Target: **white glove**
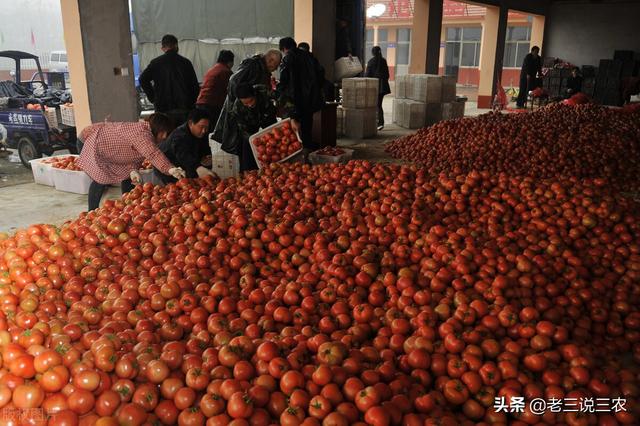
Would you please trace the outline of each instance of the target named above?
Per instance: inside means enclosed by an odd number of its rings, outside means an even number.
[[[205,167],[201,166],[196,169],[197,176],[201,178],[207,176],[215,176],[215,174],[209,169]]]
[[[182,168],[178,167],[173,167],[168,170],[168,173],[172,176],[177,179],[181,179],[186,177],[186,173],[185,172]]]
[[[133,184],[137,185],[138,184],[142,183],[142,178],[139,172],[135,170],[130,172],[130,178]]]

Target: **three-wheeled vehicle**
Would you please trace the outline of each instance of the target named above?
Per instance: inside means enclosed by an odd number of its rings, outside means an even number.
[[[40,157],[44,154],[50,155],[57,150],[66,149],[76,154],[76,128],[59,123],[56,127],[50,126],[44,115],[45,106],[50,107],[58,107],[62,102],[61,98],[54,91],[50,90],[41,68],[38,56],[26,52],[16,51],[0,51],[0,58],[7,58],[15,61],[15,82],[10,81],[0,82],[0,143],[4,143],[8,148],[17,149],[21,161],[25,167],[30,167],[29,161]],[[29,81],[21,81],[22,61],[34,60],[37,70]],[[40,109],[28,109],[28,105],[39,105]]]

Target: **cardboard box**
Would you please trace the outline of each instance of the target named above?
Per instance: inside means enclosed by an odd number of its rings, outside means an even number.
[[[361,109],[352,109],[344,108],[345,132],[345,136],[351,139],[361,139],[374,137],[377,133],[377,108]]]
[[[342,106],[346,108],[361,109],[377,107],[379,81],[375,78],[350,78],[342,80]]]
[[[410,99],[425,103],[437,103],[441,102],[442,96],[442,79],[439,75],[423,74],[418,75],[411,75],[412,83],[412,87]]]
[[[426,118],[425,119],[426,111],[426,104],[408,99],[406,100],[398,100],[395,113],[397,116],[396,123],[401,127],[409,129],[418,129],[424,127]]]
[[[450,102],[442,103],[442,109],[441,116],[442,120],[447,120],[459,118],[463,117],[464,115],[465,102],[453,101],[455,102]]]
[[[427,103],[425,106],[426,111],[425,116],[425,125],[428,126],[432,125],[442,120],[442,105],[439,103]]]

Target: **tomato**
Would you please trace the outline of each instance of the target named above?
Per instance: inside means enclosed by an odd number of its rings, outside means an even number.
[[[355,405],[360,411],[364,413],[370,408],[376,405],[380,402],[380,397],[378,391],[374,387],[368,386],[363,389],[356,394],[355,399]]]
[[[32,384],[20,384],[13,390],[12,401],[15,406],[20,409],[28,409],[40,407],[44,399],[44,393],[39,386]]]
[[[139,426],[143,424],[146,420],[148,416],[147,412],[143,408],[136,404],[131,403],[127,403],[122,406],[118,411],[117,420],[120,425],[125,426]]]
[[[249,395],[245,393],[239,391],[232,394],[228,401],[227,406],[227,412],[230,417],[236,419],[243,418],[245,419],[250,417],[253,412],[253,403]]]

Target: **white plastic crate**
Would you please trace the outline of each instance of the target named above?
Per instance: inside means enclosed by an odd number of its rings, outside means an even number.
[[[138,171],[141,177],[141,182],[142,184],[147,183],[153,183],[154,170],[152,169],[141,169]]]
[[[235,155],[227,153],[221,149],[221,144],[210,138],[209,140],[212,158],[212,167],[211,169],[219,178],[224,179],[237,176],[240,170],[239,157]]]
[[[58,113],[56,108],[49,108],[42,111],[48,124],[50,128],[58,128],[59,126],[59,120]]]
[[[335,61],[334,72],[335,80],[340,81],[345,78],[355,77],[363,71],[362,65],[360,61],[357,57],[353,56],[354,57],[346,57],[340,58]]]
[[[55,186],[54,180],[53,173],[51,165],[46,163],[47,158],[40,158],[29,161],[30,163],[35,183],[48,186]]]
[[[69,106],[63,105],[60,106],[61,120],[62,124],[69,126],[75,126],[75,123],[74,108]]]
[[[329,155],[318,154],[318,151],[310,153],[308,157],[311,164],[316,165],[321,164],[342,163],[346,163],[352,158],[353,154],[353,150],[344,148],[340,148],[344,153],[340,155],[333,156]]]
[[[258,159],[258,153],[254,145],[253,141],[258,138],[268,133],[273,129],[281,127],[286,123],[291,122],[291,118],[287,118],[276,123],[256,133],[249,138],[249,143],[253,154],[259,169],[263,169],[261,163]],[[287,162],[290,160],[295,161],[297,155],[302,153],[303,149],[301,147],[299,150],[280,160],[278,163],[282,163]],[[302,142],[299,135],[296,132],[296,136],[299,142],[302,144]]]
[[[62,169],[52,168],[55,186],[56,190],[80,194],[88,194],[90,184],[92,180],[84,171],[77,171]]]

